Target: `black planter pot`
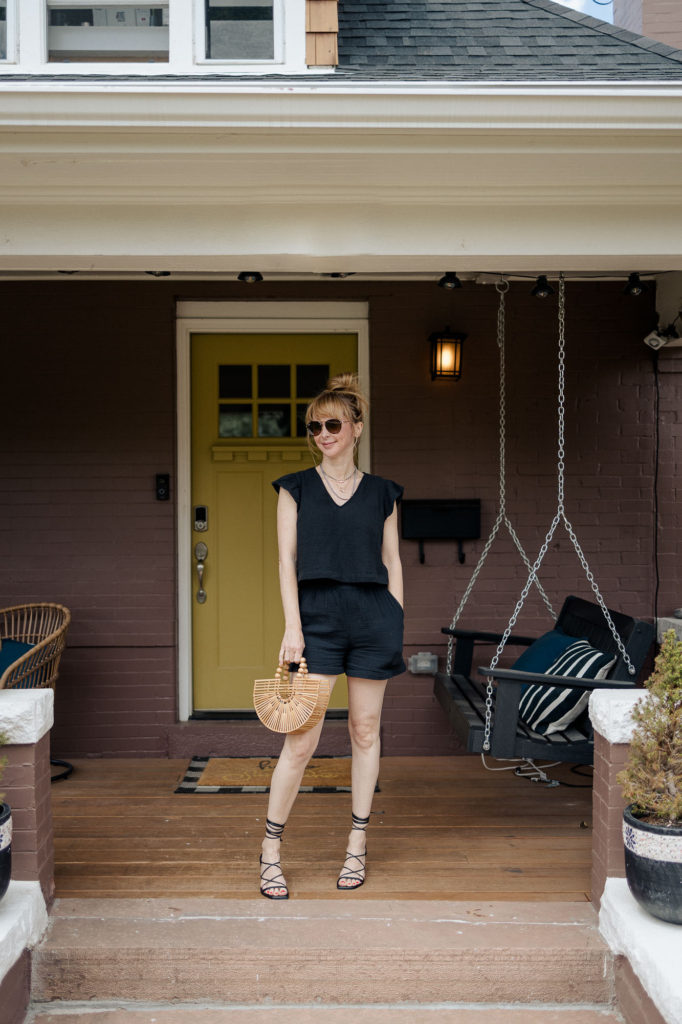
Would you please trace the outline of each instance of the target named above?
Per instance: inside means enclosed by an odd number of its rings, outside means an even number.
[[[9,886],[11,875],[11,850],[12,828],[11,808],[8,804],[0,803],[0,900],[4,896]]]
[[[667,827],[649,824],[638,820],[629,807],[624,810],[623,825],[626,877],[631,892],[640,905],[654,916],[670,923],[682,924],[682,827]]]

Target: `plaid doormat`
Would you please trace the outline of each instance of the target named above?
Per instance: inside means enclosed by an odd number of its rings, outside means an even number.
[[[237,757],[225,758],[196,756],[191,759],[184,777],[175,792],[192,794],[267,793],[272,772],[277,762],[276,757]],[[351,757],[339,757],[323,756],[311,759],[305,771],[299,792],[318,793],[351,792]]]

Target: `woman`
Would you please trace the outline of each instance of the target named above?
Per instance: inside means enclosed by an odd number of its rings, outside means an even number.
[[[310,673],[328,676],[332,687],[339,673],[348,676],[349,724],[352,752],[352,823],[345,860],[336,884],[339,889],[356,889],[364,883],[366,864],[366,830],[379,769],[380,747],[379,736],[380,716],[387,679],[406,670],[402,657],[403,613],[403,587],[397,528],[397,505],[404,490],[395,483],[360,471],[354,461],[368,404],[353,373],[332,378],[306,411],[306,426],[311,450],[321,452],[321,463],[310,469],[284,476],[273,483],[278,493],[278,531],[280,586],[286,626],[279,655],[280,663],[297,662],[305,655]],[[280,840],[306,766],[316,748],[324,721],[302,734],[288,734],[272,777],[261,863],[261,893],[269,899],[287,899],[289,894],[280,863]]]

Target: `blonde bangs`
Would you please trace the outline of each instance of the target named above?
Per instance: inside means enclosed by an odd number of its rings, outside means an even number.
[[[323,394],[312,401],[307,409],[305,418],[306,424],[315,419],[320,420],[336,418],[353,422],[352,415],[352,410],[349,409],[349,405],[341,399],[332,396],[328,394]]]

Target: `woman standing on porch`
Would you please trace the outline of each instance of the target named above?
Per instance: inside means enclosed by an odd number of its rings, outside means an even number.
[[[366,831],[379,770],[381,708],[388,679],[406,670],[402,657],[403,619],[403,586],[397,530],[397,505],[404,489],[395,483],[360,471],[354,460],[368,406],[354,373],[333,377],[305,411],[310,450],[321,452],[321,463],[307,470],[284,476],[273,482],[278,498],[279,570],[285,629],[279,656],[280,663],[297,662],[305,655],[310,672],[330,677],[331,686],[343,671],[348,676],[349,728],[352,751],[352,823],[345,860],[337,881],[338,889],[356,889],[364,883],[366,866]],[[287,899],[289,895],[280,862],[280,840],[307,764],[316,749],[324,721],[305,733],[288,734],[272,777],[261,859],[261,894],[271,899]]]

